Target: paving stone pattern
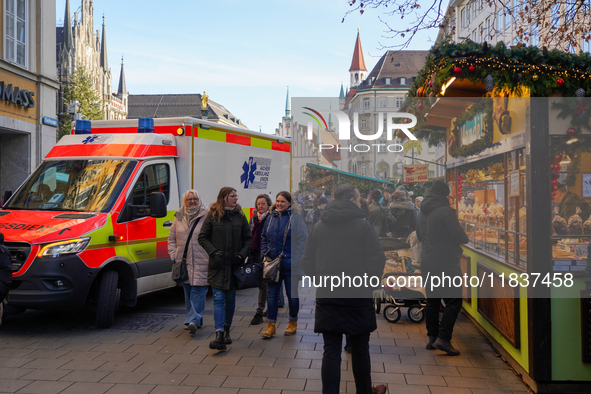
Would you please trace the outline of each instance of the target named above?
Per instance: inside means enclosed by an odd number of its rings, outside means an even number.
[[[259,336],[267,324],[253,326],[249,324],[254,312],[258,289],[238,291],[237,310],[232,330],[233,343],[225,353],[209,350],[208,344],[213,338],[212,300],[208,298],[204,327],[192,338],[184,328],[181,305],[177,306],[175,319],[170,319],[155,332],[102,330],[84,325],[62,330],[37,329],[24,332],[12,328],[17,322],[8,320],[0,330],[0,393],[49,394],[274,394],[321,393],[320,373],[323,343],[321,336],[313,332],[314,293],[304,289],[300,295],[301,308],[297,334],[289,337],[282,335],[287,325],[287,309],[280,309],[276,337],[266,341]],[[426,343],[425,326],[407,321],[404,309],[402,319],[396,324],[387,323],[382,316],[378,316],[378,330],[370,336],[373,384],[387,383],[390,394],[445,394],[479,394],[522,393],[530,391],[486,342],[469,320],[461,314],[455,328],[453,344],[463,352],[459,357],[450,357],[439,351],[429,351],[424,348]],[[351,357],[343,351],[341,393],[356,393],[351,367]]]

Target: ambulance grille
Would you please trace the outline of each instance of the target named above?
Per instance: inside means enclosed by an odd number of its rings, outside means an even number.
[[[16,272],[20,270],[27,259],[31,251],[31,245],[27,243],[19,242],[10,242],[6,241],[5,245],[9,250],[11,255],[12,269],[13,272]]]

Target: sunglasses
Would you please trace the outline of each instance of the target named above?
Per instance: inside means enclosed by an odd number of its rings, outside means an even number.
[[[185,200],[187,202],[197,202],[200,200],[196,198],[190,198]]]

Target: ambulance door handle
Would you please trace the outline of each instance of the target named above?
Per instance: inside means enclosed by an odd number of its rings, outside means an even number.
[[[167,227],[167,228],[171,227],[173,222],[171,221],[167,221],[163,223],[163,227]]]

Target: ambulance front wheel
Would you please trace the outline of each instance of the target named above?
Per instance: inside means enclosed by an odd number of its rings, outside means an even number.
[[[120,291],[118,288],[118,282],[119,276],[117,271],[108,270],[101,277],[97,301],[97,306],[95,320],[95,325],[100,328],[108,328],[112,326],[114,322],[114,316],[119,304]]]

